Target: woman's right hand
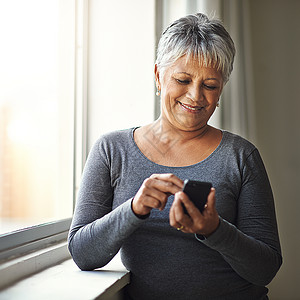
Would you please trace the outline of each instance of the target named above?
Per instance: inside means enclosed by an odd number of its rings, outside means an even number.
[[[173,174],[152,174],[149,178],[145,179],[142,185],[135,196],[132,202],[132,208],[134,213],[139,216],[143,216],[149,214],[153,208],[163,210],[165,206],[169,196],[178,192],[182,190],[183,186],[183,181]]]

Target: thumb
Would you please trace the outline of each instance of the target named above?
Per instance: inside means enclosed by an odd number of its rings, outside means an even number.
[[[206,207],[206,209],[210,211],[215,210],[215,201],[216,203],[215,194],[215,188],[211,188],[211,190],[208,196]]]

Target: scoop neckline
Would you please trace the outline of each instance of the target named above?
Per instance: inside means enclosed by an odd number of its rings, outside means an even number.
[[[213,157],[219,152],[227,138],[227,131],[225,130],[219,129],[222,133],[222,138],[219,144],[216,148],[209,156],[202,160],[194,164],[185,166],[168,166],[156,163],[145,156],[136,143],[134,139],[134,133],[136,129],[140,128],[140,126],[136,126],[138,127],[133,127],[130,132],[130,137],[133,144],[136,150],[141,157],[149,163],[155,166],[161,167],[164,168],[175,169],[192,168],[204,163],[205,163]]]

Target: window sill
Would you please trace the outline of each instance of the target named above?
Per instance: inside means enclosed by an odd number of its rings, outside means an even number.
[[[121,262],[118,254],[106,267],[92,271],[80,271],[71,258],[63,262],[31,276],[16,283],[0,292],[0,300],[13,299],[15,300],[27,298],[32,300],[37,299],[51,300],[56,299],[84,300],[85,299],[122,299],[119,295],[121,294],[121,290],[129,283],[130,275]]]

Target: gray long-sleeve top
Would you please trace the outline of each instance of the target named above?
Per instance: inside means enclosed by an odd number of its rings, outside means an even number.
[[[90,153],[84,170],[75,211],[69,235],[69,249],[76,264],[83,270],[90,270],[101,267],[108,263],[121,248],[122,261],[126,268],[131,271],[131,282],[127,289],[132,299],[187,299],[191,300],[196,299],[267,299],[267,285],[273,278],[280,267],[282,260],[272,192],[264,166],[258,151],[251,143],[236,135],[223,131],[222,141],[215,151],[206,159],[194,165],[183,167],[169,167],[156,164],[145,157],[134,142],[133,136],[134,128],[105,134],[95,144]],[[169,212],[174,196],[170,196],[164,211],[153,210],[147,219],[140,219],[132,212],[131,201],[145,179],[154,173],[172,173],[182,179],[189,179],[212,182],[216,190],[216,207],[220,217],[220,227],[206,240],[197,240],[193,234],[186,234],[178,231],[169,225]]]

